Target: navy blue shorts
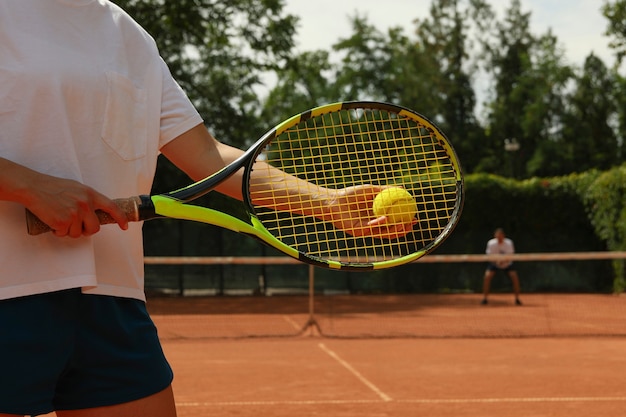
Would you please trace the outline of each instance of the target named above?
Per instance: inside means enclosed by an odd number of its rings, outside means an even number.
[[[512,262],[511,264],[510,264],[506,267],[502,268],[497,265],[494,263],[489,263],[487,267],[487,270],[490,271],[506,271],[504,272],[514,271],[516,270]]]
[[[115,297],[82,294],[79,289],[75,289],[0,301],[0,413],[31,415],[43,414],[58,410],[84,409],[124,403],[146,397],[161,391],[169,386],[173,378],[172,371],[164,356],[155,327],[142,301]]]

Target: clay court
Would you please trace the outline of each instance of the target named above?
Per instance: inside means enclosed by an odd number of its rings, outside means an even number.
[[[432,416],[570,416],[623,416],[626,408],[626,388],[624,384],[626,338],[439,339],[345,340],[304,337],[298,339],[179,341],[166,341],[164,347],[176,371],[175,388],[179,416],[319,416],[352,417],[392,416],[397,417]]]
[[[478,305],[476,295],[351,296],[316,297],[314,321],[308,316],[307,297],[243,297],[159,298],[148,300],[167,352],[176,373],[174,385],[180,416],[329,416],[337,417],[410,416],[604,416],[623,416],[626,408],[626,325],[626,298],[607,295],[556,295],[535,294],[525,296],[523,307],[513,307],[510,295],[496,295],[488,307]]]
[[[175,371],[174,387],[179,417],[265,416],[400,417],[428,416],[447,417],[595,416],[622,417],[626,408],[626,297],[592,294],[525,294],[523,307],[514,306],[510,294],[494,294],[488,306],[479,306],[479,294],[435,295],[318,296],[311,307],[308,296],[238,297],[152,297],[147,302],[160,333],[166,353]]]

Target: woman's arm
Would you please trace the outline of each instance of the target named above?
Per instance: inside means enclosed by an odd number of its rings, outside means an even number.
[[[107,197],[88,187],[76,181],[55,177],[41,173],[0,157],[0,200],[11,201],[22,204],[36,215],[44,222],[49,225],[57,236],[68,236],[73,237],[86,236],[96,233],[100,228],[100,224],[94,210],[107,211],[123,230],[128,228],[128,222],[122,210]]]
[[[300,214],[313,216],[332,223],[337,227],[355,236],[372,235],[388,238],[396,238],[409,232],[414,224],[403,225],[388,225],[385,217],[373,218],[371,212],[372,200],[385,187],[370,185],[363,185],[341,189],[332,189],[321,187],[283,172],[266,164],[257,163],[250,179],[250,191],[253,202],[258,205],[270,207],[274,209],[295,212]],[[243,154],[243,151],[221,143],[214,139],[203,125],[199,125],[165,145],[160,152],[195,181],[208,177]],[[241,200],[243,168],[215,189],[222,193]]]

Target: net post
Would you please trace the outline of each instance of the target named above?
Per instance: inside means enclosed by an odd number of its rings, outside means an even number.
[[[321,330],[315,318],[315,312],[314,308],[315,298],[315,293],[314,276],[315,266],[309,263],[308,268],[308,279],[309,283],[308,296],[308,313],[309,317],[307,321],[300,332],[300,334],[304,335],[313,336],[321,336]]]
[[[314,320],[314,284],[314,266],[309,264],[308,269],[309,292],[309,320]]]

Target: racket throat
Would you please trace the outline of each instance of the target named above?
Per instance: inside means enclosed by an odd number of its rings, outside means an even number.
[[[156,209],[151,196],[147,195],[139,195],[139,203],[137,207],[139,220],[148,220],[165,217],[156,212]]]

